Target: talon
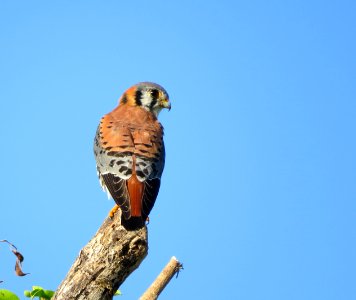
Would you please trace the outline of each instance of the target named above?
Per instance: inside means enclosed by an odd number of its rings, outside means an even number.
[[[118,205],[115,205],[110,211],[108,215],[110,219],[112,219],[117,211],[118,211],[119,207]]]

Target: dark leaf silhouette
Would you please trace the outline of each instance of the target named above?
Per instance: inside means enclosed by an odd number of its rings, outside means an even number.
[[[22,270],[22,266],[21,264],[24,260],[24,256],[18,251],[16,246],[8,241],[9,240],[0,240],[0,242],[3,242],[8,244],[11,250],[14,254],[16,256],[15,271],[16,275],[19,276],[24,276],[31,273],[24,273]],[[0,283],[2,282],[1,280]]]
[[[15,272],[17,276],[26,276],[28,274],[30,273],[25,273],[22,271],[21,264],[19,261],[20,260],[16,260],[15,268]]]
[[[21,264],[23,262],[24,258],[22,254],[16,250],[12,250],[12,251],[20,262]]]

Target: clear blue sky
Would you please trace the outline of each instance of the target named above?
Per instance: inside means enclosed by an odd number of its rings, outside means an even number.
[[[0,1],[0,152],[1,168],[0,211],[1,215],[0,238],[12,241],[25,256],[23,270],[32,274],[21,279],[13,274],[14,258],[5,245],[0,246],[0,286],[20,294],[34,284],[55,290],[81,249],[92,237],[113,205],[102,191],[97,180],[92,147],[94,134],[100,118],[116,106],[117,100],[125,89],[139,81],[154,81],[164,86],[170,94],[173,110],[161,112],[160,119],[165,128],[167,159],[160,193],[152,213],[149,228],[149,254],[141,266],[121,287],[125,299],[136,299],[148,286],[173,254],[183,262],[185,270],[169,284],[160,299],[242,299],[246,300],[323,299],[355,299],[356,291],[356,138],[356,1],[47,1],[4,1]]]

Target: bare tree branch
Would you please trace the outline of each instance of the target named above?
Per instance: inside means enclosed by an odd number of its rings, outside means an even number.
[[[140,298],[139,300],[156,300],[165,287],[169,282],[174,275],[180,271],[183,267],[181,263],[174,257],[172,257],[169,262],[164,268],[155,280],[151,285]]]
[[[147,228],[145,227],[135,231],[127,231],[124,227],[120,225],[120,212],[117,212],[113,219],[106,219],[99,230],[88,244],[80,251],[79,255],[53,297],[52,300],[105,300],[112,299],[115,292],[124,281],[140,264],[146,256],[148,251]]]

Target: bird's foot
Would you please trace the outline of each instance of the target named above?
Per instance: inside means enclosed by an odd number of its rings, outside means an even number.
[[[117,211],[118,211],[119,207],[118,205],[115,205],[110,211],[108,215],[110,219],[112,219]]]

